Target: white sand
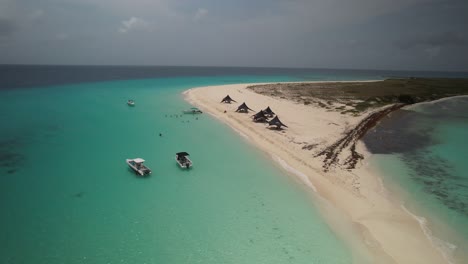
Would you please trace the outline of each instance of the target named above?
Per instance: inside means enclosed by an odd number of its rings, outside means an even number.
[[[323,157],[313,158],[317,151],[334,142],[347,130],[359,122],[362,117],[353,117],[335,112],[328,112],[323,108],[303,105],[286,100],[264,96],[246,89],[247,84],[230,85],[195,88],[184,92],[186,100],[227,124],[272,157],[299,180],[316,192],[323,201],[316,203],[332,229],[359,254],[364,254],[370,263],[409,263],[414,264],[447,263],[442,254],[428,239],[416,219],[403,210],[399,201],[389,196],[383,187],[380,178],[364,164],[359,164],[358,169],[350,171],[335,167],[325,174],[322,168]],[[236,113],[237,106],[244,102],[256,112],[269,106],[289,128],[282,132],[267,129],[265,124],[252,122],[252,112],[248,114]],[[221,99],[228,94],[238,102],[230,105],[220,103]],[[358,152],[370,156],[361,142],[358,146]],[[311,150],[302,150],[305,143],[318,145]]]

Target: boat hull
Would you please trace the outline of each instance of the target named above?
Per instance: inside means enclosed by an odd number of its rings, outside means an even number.
[[[187,157],[185,157],[185,160],[179,160],[176,155],[175,159],[177,163],[180,167],[180,168],[184,169],[188,169],[192,167],[193,164],[191,160]]]
[[[129,167],[138,175],[143,176],[147,176],[151,174],[152,172],[149,168],[142,164],[139,169],[135,164],[132,159],[126,159],[126,162]]]

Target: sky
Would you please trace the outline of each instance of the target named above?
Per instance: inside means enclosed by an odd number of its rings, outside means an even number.
[[[0,64],[122,65],[216,66],[291,67],[322,68],[416,70],[455,71],[468,71],[468,0],[245,0],[225,1],[219,0],[0,0]]]

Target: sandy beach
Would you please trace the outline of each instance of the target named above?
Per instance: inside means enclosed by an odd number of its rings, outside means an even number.
[[[315,201],[332,229],[355,250],[364,255],[370,263],[448,263],[443,254],[428,238],[417,219],[404,209],[398,199],[392,196],[386,191],[378,174],[366,163],[370,154],[361,142],[357,144],[358,151],[365,156],[363,161],[358,163],[356,169],[349,170],[339,165],[331,167],[326,173],[323,168],[323,157],[314,157],[319,151],[332,144],[348,130],[360,122],[368,113],[358,116],[348,115],[313,105],[305,105],[285,99],[265,96],[246,89],[248,84],[227,85],[193,88],[183,93],[186,100],[230,126],[249,141],[266,153],[299,181],[309,187],[314,196],[323,198],[323,201]],[[289,128],[282,131],[268,129],[265,123],[252,123],[252,115],[269,106]],[[254,111],[247,114],[234,112],[243,101]],[[220,102],[228,93],[238,103],[226,104]],[[337,222],[333,219],[337,213],[344,218]]]

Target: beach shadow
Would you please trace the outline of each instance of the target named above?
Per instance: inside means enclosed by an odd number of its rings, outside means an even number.
[[[283,128],[271,127],[267,127],[267,129],[274,131],[282,132],[287,131]]]

